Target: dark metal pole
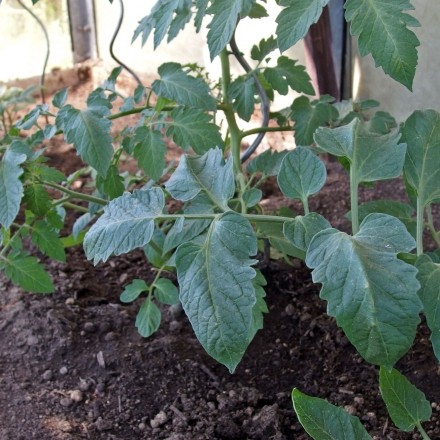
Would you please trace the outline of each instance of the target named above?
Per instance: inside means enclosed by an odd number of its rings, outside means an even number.
[[[90,59],[95,59],[97,55],[96,33],[95,26],[93,0],[68,0],[68,7],[73,54],[75,63],[81,62]]]

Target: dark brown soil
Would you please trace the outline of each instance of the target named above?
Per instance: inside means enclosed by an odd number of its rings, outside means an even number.
[[[301,440],[309,438],[297,421],[291,404],[290,391],[296,387],[308,394],[325,398],[359,416],[374,439],[419,439],[418,433],[399,433],[389,420],[378,390],[378,370],[361,359],[331,318],[326,315],[326,303],[318,298],[319,287],[312,283],[309,271],[300,261],[274,262],[263,271],[268,281],[267,298],[270,312],[265,319],[265,329],[259,332],[234,375],[206,355],[196,339],[186,318],[177,307],[163,308],[163,322],[159,331],[152,338],[144,339],[137,334],[134,322],[139,304],[127,305],[118,302],[123,287],[134,278],[152,279],[153,274],[140,250],[95,267],[85,259],[80,248],[69,249],[67,264],[49,263],[57,288],[55,295],[41,297],[26,293],[4,281],[0,300],[0,440],[56,440],[61,439],[132,440],[139,439],[166,440]],[[440,439],[440,370],[429,343],[429,333],[422,323],[413,348],[396,367],[427,395],[433,406],[432,420],[424,425],[432,439]],[[328,163],[329,177],[325,190],[311,201],[311,208],[328,217],[336,228],[349,229],[343,216],[349,205],[348,180],[337,163]],[[362,200],[377,198],[405,199],[401,181],[390,181],[361,191]],[[267,210],[287,206],[300,210],[298,206],[280,196],[270,184],[265,186]],[[53,161],[64,162],[70,155],[64,151],[60,157],[54,153]]]

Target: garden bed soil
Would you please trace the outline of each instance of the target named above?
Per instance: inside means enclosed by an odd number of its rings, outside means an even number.
[[[274,261],[262,270],[267,280],[267,301],[270,311],[265,317],[265,328],[257,334],[234,374],[214,361],[203,351],[183,313],[176,307],[162,307],[163,320],[159,331],[147,340],[137,333],[134,323],[139,303],[124,305],[118,300],[123,287],[135,278],[152,279],[154,274],[139,250],[94,267],[85,258],[80,247],[68,249],[67,263],[46,262],[57,286],[54,295],[42,296],[25,293],[3,280],[0,298],[0,440],[71,440],[75,439],[116,440],[150,439],[155,440],[301,440],[309,438],[297,421],[291,403],[291,390],[295,387],[308,394],[324,398],[358,416],[374,439],[419,439],[418,434],[398,432],[388,417],[378,389],[378,369],[362,360],[332,319],[325,314],[327,304],[319,298],[319,287],[313,284],[309,271],[301,261]],[[432,401],[433,417],[423,425],[432,439],[440,438],[440,370],[429,343],[429,332],[422,322],[413,348],[396,366]],[[328,182],[324,190],[311,200],[311,208],[329,218],[333,226],[348,230],[349,224],[343,217],[349,206],[348,180],[338,163],[328,162]],[[401,180],[380,183],[373,188],[361,188],[361,199],[388,198],[404,200],[404,189]],[[299,206],[281,196],[272,183],[264,186],[266,210],[287,206],[298,210]],[[64,146],[53,144],[49,151],[52,163],[64,164],[65,171],[75,166],[76,155]]]

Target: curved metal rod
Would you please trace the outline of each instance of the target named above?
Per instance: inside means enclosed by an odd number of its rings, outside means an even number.
[[[120,14],[116,28],[111,40],[109,49],[111,57],[122,67],[129,72],[140,86],[144,86],[143,85],[141,81],[137,74],[130,68],[128,66],[118,59],[114,53],[113,48],[116,38],[119,33],[123,21],[124,15],[124,5],[123,0],[119,0],[120,6],[121,7]]]
[[[267,128],[269,123],[270,115],[270,105],[269,100],[265,91],[257,76],[253,71],[252,67],[248,63],[241,53],[236,43],[234,34],[230,41],[230,47],[233,54],[246,73],[250,73],[253,78],[259,94],[261,100],[262,114],[263,117],[261,127],[263,128]],[[260,144],[265,135],[265,132],[260,132],[257,136],[253,143],[248,147],[241,157],[241,163],[245,162],[256,150]]]
[[[46,55],[41,76],[40,81],[40,86],[41,90],[40,90],[42,102],[44,105],[46,102],[44,89],[46,70],[50,54],[50,43],[48,34],[46,29],[43,23],[37,15],[28,7],[21,0],[17,0],[21,7],[24,9],[35,19],[42,30],[46,41]]]

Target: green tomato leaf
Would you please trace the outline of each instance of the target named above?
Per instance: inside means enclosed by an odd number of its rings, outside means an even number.
[[[311,80],[304,66],[296,65],[296,61],[284,56],[278,58],[276,67],[269,67],[264,70],[264,76],[267,81],[272,87],[275,90],[282,95],[288,95],[289,87],[294,91],[301,93],[305,93],[313,96],[315,93]]]
[[[255,107],[255,99],[256,91],[254,78],[251,76],[241,76],[231,83],[229,91],[229,96],[233,104],[235,110],[240,118],[248,122],[253,114]]]
[[[166,236],[163,249],[164,254],[166,254],[171,250],[177,247],[181,244],[192,240],[204,232],[211,222],[210,220],[183,220],[183,217],[181,222],[176,221],[173,226],[169,231]]]
[[[63,89],[58,90],[55,94],[52,101],[52,105],[57,108],[59,108],[63,107],[67,99],[68,94],[68,90],[67,88],[63,88]]]
[[[415,210],[411,205],[393,200],[374,200],[365,203],[359,206],[359,221],[361,221],[368,215],[372,213],[381,213],[390,215],[396,217],[403,223],[404,223],[409,233],[415,238],[416,236],[416,222],[414,219]],[[351,221],[351,211],[346,214],[347,219]]]
[[[152,302],[150,298],[147,298],[143,303],[137,315],[135,324],[138,331],[140,335],[146,338],[150,336],[155,333],[158,329],[160,325],[161,321],[161,313],[159,308]]]
[[[94,168],[101,176],[106,176],[113,154],[112,140],[110,133],[111,121],[105,118],[101,111],[96,111],[96,108],[91,107],[86,110],[78,110],[66,105],[63,109],[62,121],[64,128],[64,135],[67,143],[72,143],[80,156],[86,163]]]
[[[167,136],[172,136],[175,143],[187,151],[190,146],[198,154],[202,154],[211,148],[219,147],[223,147],[223,141],[218,126],[211,122],[212,117],[201,110],[181,107],[177,107],[171,111],[170,115],[172,119],[169,123],[169,127],[167,131]]]
[[[426,255],[421,255],[416,262],[416,266],[418,270],[418,275],[417,277],[421,285],[421,288],[418,293],[423,305],[424,314],[426,315],[427,324],[431,331],[431,340],[436,357],[440,360],[440,282],[440,265],[438,261],[434,262],[431,258]]]
[[[106,207],[103,214],[87,233],[84,240],[84,249],[88,259],[93,259],[94,265],[101,261],[106,261],[112,254],[120,255],[136,248],[145,246],[151,239],[155,228],[154,221],[156,217],[162,213],[165,202],[163,192],[159,187],[147,190],[135,190],[132,194],[126,193],[122,196],[111,201]]]
[[[242,0],[230,0],[226,2],[222,0],[211,0],[211,6],[206,10],[206,14],[210,14],[214,16],[208,26],[209,30],[207,36],[207,41],[210,53],[211,61],[224,49],[231,39],[235,30],[239,16],[246,5],[246,1]]]
[[[97,181],[97,185],[103,193],[107,195],[109,198],[111,200],[122,195],[125,189],[124,179],[119,173],[117,166],[111,165],[108,170],[107,177],[106,175],[105,179],[98,175],[96,181]]]
[[[314,236],[307,251],[306,264],[313,269],[313,282],[322,283],[320,297],[328,301],[328,314],[334,317],[351,342],[368,362],[378,365],[392,366],[409,348],[414,340],[421,304],[416,293],[420,286],[416,278],[418,269],[396,258],[398,252],[408,252],[414,248],[415,242],[401,222],[393,217],[382,214],[371,214],[364,219],[357,234],[353,237],[334,229],[327,229]]]
[[[137,129],[135,135],[135,143],[136,143],[133,154],[137,160],[139,165],[149,177],[155,181],[159,180],[163,173],[166,163],[165,157],[166,155],[166,145],[162,138],[160,131],[151,131],[147,126],[142,126]]]
[[[409,380],[395,369],[390,371],[381,366],[379,377],[380,390],[390,416],[395,425],[400,429],[404,431],[412,431],[420,422],[429,420],[432,413],[431,405],[426,399],[424,394],[408,381]]]
[[[286,155],[282,161],[278,177],[278,183],[281,190],[285,196],[294,199],[298,199],[306,203],[309,196],[315,194],[324,186],[327,175],[325,165],[314,153],[307,149],[302,147],[297,147]]]
[[[52,227],[45,221],[38,221],[32,226],[31,235],[31,240],[43,253],[47,255],[51,258],[55,260],[64,262],[66,261],[66,257],[63,245],[56,230]]]
[[[263,62],[268,56],[271,53],[278,48],[276,39],[272,35],[267,39],[262,39],[258,45],[254,45],[251,50],[251,58],[256,61]]]
[[[375,61],[376,66],[381,66],[385,73],[411,90],[418,59],[417,48],[420,44],[416,35],[407,28],[415,24],[415,19],[402,11],[414,9],[409,0],[403,0],[388,2],[381,0],[346,0],[345,5],[345,19],[351,23],[350,30],[351,34],[358,37],[359,54],[363,56],[371,53]]]
[[[332,121],[336,120],[338,116],[338,112],[335,107],[325,100],[321,99],[317,101],[310,101],[306,96],[302,96],[295,99],[291,107],[292,111],[292,118],[295,123],[294,129],[294,133],[296,144],[306,146],[310,145],[314,142],[313,135],[318,127],[326,126]]]
[[[276,20],[278,24],[276,32],[278,40],[278,45],[282,53],[295,44],[305,36],[312,24],[316,23],[321,15],[323,9],[330,0],[280,0],[278,3],[282,6],[287,6],[287,8],[281,11]]]
[[[258,229],[259,233],[269,240],[271,247],[281,252],[285,256],[289,256],[299,258],[303,260],[305,259],[305,252],[292,244],[292,242],[287,238],[283,232],[283,225],[278,223],[262,222],[258,224]]]
[[[279,172],[281,165],[282,161],[289,151],[288,150],[280,151],[272,151],[270,148],[254,158],[250,161],[247,167],[247,171],[252,174],[258,172],[260,172],[267,176],[277,176]]]
[[[220,149],[216,148],[210,150],[202,156],[191,157],[185,156],[181,157],[179,165],[171,177],[166,184],[166,188],[175,199],[183,201],[188,201],[195,198],[202,191],[210,198],[212,202],[220,207],[224,210],[228,209],[227,201],[233,197],[235,190],[235,184],[232,159],[230,158],[225,162],[223,158],[223,154]]]
[[[214,98],[211,94],[208,85],[200,78],[193,77],[184,72],[181,65],[177,63],[170,62],[160,66],[158,70],[160,76],[160,80],[155,80],[152,85],[152,90],[157,96],[164,97],[184,106],[193,107],[208,110],[216,110],[216,102]]]
[[[297,248],[305,252],[306,252],[313,237],[319,232],[326,229],[331,228],[330,223],[323,217],[319,214],[313,212],[303,216],[297,216],[293,219],[284,223],[283,229],[284,237],[288,240]]]
[[[33,184],[33,185],[26,187],[24,193],[23,202],[26,204],[26,208],[31,211],[38,216],[43,216],[51,209],[52,205],[50,196],[43,185],[37,184]]]
[[[0,268],[4,271],[6,277],[11,280],[14,284],[18,285],[25,290],[31,292],[45,294],[54,292],[54,288],[50,276],[36,258],[20,252],[10,253],[0,264]]]
[[[155,288],[154,293],[154,297],[160,302],[164,304],[171,305],[179,303],[179,292],[176,286],[168,279],[160,278],[155,282],[154,287]]]
[[[127,285],[123,291],[120,296],[120,301],[124,303],[129,303],[134,301],[144,292],[148,291],[149,287],[144,280],[140,279],[134,279],[131,283]]]
[[[302,393],[297,389],[292,390],[292,398],[294,409],[301,424],[309,435],[316,440],[339,440],[344,439],[355,440],[372,440],[372,438],[365,429],[358,418],[351,415],[341,408],[335,406],[322,399],[311,397]]]
[[[168,33],[168,42],[172,41],[191,19],[192,14],[191,10],[192,0],[162,0],[156,2],[151,10],[150,14],[142,19],[135,31],[132,41],[135,41],[142,34],[142,45],[145,44],[152,30],[154,29],[154,49],[158,47]]]
[[[243,200],[245,203],[247,207],[252,207],[258,204],[261,200],[262,199],[263,193],[260,189],[256,188],[252,188],[250,189],[245,191],[242,196]]]
[[[252,341],[258,331],[259,330],[263,329],[264,323],[264,314],[268,313],[269,311],[265,300],[266,294],[264,287],[267,283],[262,273],[257,269],[257,275],[253,281],[256,297],[256,302],[252,310],[252,322],[250,332],[249,341]]]
[[[403,139],[408,144],[404,170],[404,175],[407,183],[415,192],[424,207],[433,202],[440,200],[440,114],[433,110],[427,110],[425,111],[416,111],[408,118],[403,127]]]
[[[19,165],[26,161],[26,155],[13,152],[7,149],[0,163],[0,225],[7,229],[9,228],[19,212],[21,200],[23,196],[23,186],[19,177],[23,174],[23,170]]]
[[[406,148],[406,144],[399,143],[400,133],[396,131],[383,135],[378,133],[369,131],[366,124],[356,119],[349,124],[344,126],[332,129],[328,128],[318,128],[315,133],[314,138],[319,148],[329,153],[339,157],[346,157],[350,163],[351,170],[351,177],[358,184],[364,182],[370,182],[398,177],[401,174],[405,158]]]
[[[228,211],[213,221],[204,240],[200,242],[183,243],[177,250],[176,259],[177,272],[180,289],[180,299],[197,337],[207,352],[215,359],[229,368],[232,373],[241,359],[249,343],[249,336],[251,331],[253,307],[256,301],[255,289],[252,281],[255,277],[255,270],[251,268],[255,261],[250,259],[257,251],[257,239],[251,226],[245,218],[236,213]]]

